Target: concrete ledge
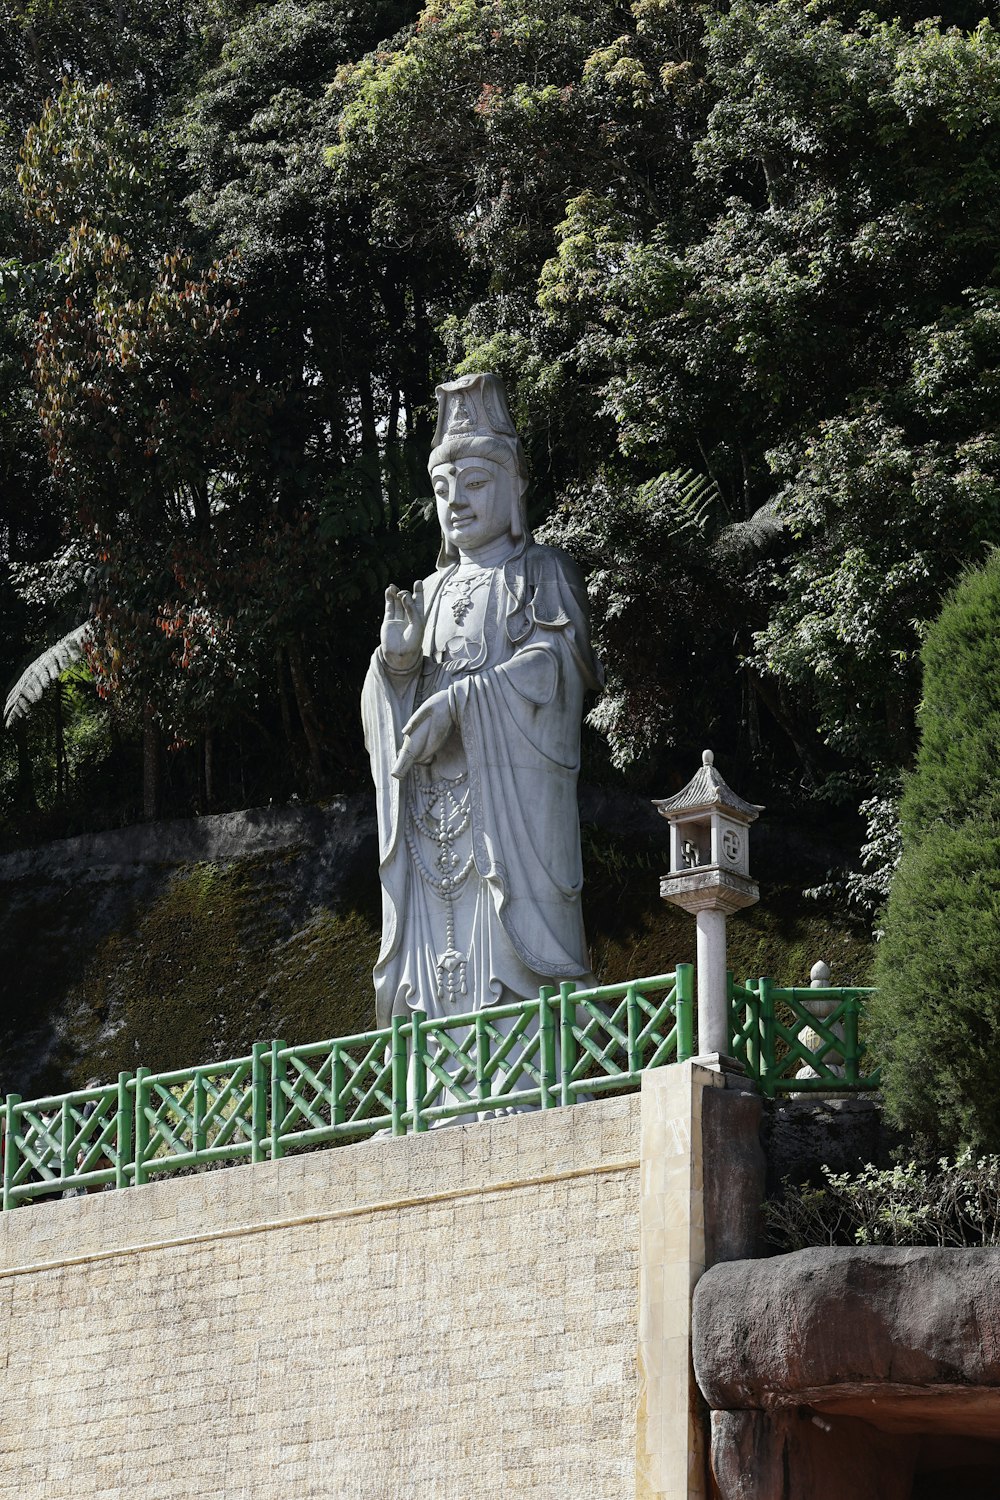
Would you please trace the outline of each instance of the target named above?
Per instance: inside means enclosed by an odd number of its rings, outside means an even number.
[[[153,1181],[141,1187],[28,1204],[0,1216],[0,1277],[46,1263],[73,1264],[134,1249],[171,1245],[433,1203],[638,1167],[638,1095],[477,1124],[454,1126],[415,1136],[381,1138],[287,1157],[279,1161],[231,1166]]]

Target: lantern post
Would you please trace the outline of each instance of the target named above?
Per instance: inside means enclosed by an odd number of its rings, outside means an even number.
[[[729,1051],[726,924],[728,916],[759,901],[759,889],[749,872],[749,827],[764,809],[737,796],[715,768],[713,752],[705,750],[701,768],[682,791],[670,798],[656,800],[654,804],[670,825],[670,870],[660,881],[660,897],[695,915],[697,932],[698,1059],[720,1066]]]

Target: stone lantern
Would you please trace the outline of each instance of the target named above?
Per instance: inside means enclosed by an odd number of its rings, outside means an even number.
[[[705,750],[701,768],[684,789],[674,796],[653,803],[670,824],[670,872],[661,878],[660,896],[697,917],[698,1055],[724,1057],[729,1045],[726,943],[726,917],[759,901],[759,889],[749,872],[749,827],[764,809],[737,796],[715,768],[713,752]]]

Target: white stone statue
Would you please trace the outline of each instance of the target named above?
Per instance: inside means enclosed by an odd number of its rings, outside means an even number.
[[[586,594],[579,570],[564,552],[534,542],[525,524],[525,462],[499,378],[480,373],[438,386],[439,418],[429,465],[443,538],[435,572],[408,592],[387,588],[380,646],[373,655],[362,698],[363,720],[377,794],[384,935],[374,974],[378,1025],[386,1027],[392,1014],[421,1009],[431,1017],[445,1017],[537,995],[540,986],[568,980],[592,984],[581,912],[582,879],[577,789],[583,694],[599,686],[600,671],[590,647]]]

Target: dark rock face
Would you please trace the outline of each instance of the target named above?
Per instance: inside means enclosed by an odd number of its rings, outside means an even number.
[[[875,1430],[863,1422],[846,1419],[819,1427],[809,1411],[784,1410],[775,1412],[737,1411],[712,1412],[712,1469],[722,1500],[911,1500],[915,1458],[900,1440]]]
[[[697,1381],[714,1409],[756,1408],[782,1400],[810,1400],[808,1393],[848,1396],[858,1387],[884,1383],[915,1388],[954,1385],[1000,1387],[1000,1249],[864,1248],[809,1249],[764,1261],[741,1261],[716,1266],[701,1279],[694,1298],[694,1356]],[[1000,1391],[996,1416],[1000,1433]]]
[[[811,1249],[767,1260],[729,1262],[707,1270],[694,1295],[693,1345],[696,1377],[712,1411],[712,1465],[722,1500],[908,1500],[1000,1494],[1000,1249],[862,1248]]]
[[[827,1164],[834,1172],[855,1171],[869,1163],[882,1167],[890,1166],[892,1148],[900,1139],[885,1123],[882,1110],[874,1100],[849,1098],[826,1100],[774,1100],[767,1106],[764,1123],[764,1135],[768,1161],[767,1196],[777,1195],[785,1178],[795,1186],[805,1182],[819,1184],[822,1180],[820,1164]]]
[[[140,1063],[157,1070],[245,1054],[255,1040],[276,1036],[295,1041],[362,1030],[374,1020],[370,965],[377,950],[380,913],[374,816],[366,798],[338,799],[327,806],[261,809],[84,836],[0,858],[0,941],[8,1000],[0,1024],[3,1089],[32,1097],[84,1084],[90,1076],[108,1080]]]
[[[759,1254],[762,1237],[761,1212],[766,1172],[766,1160],[760,1140],[764,1100],[755,1090],[736,1087],[730,1078],[725,1089],[704,1089],[702,1099],[706,1265],[739,1260]]]

